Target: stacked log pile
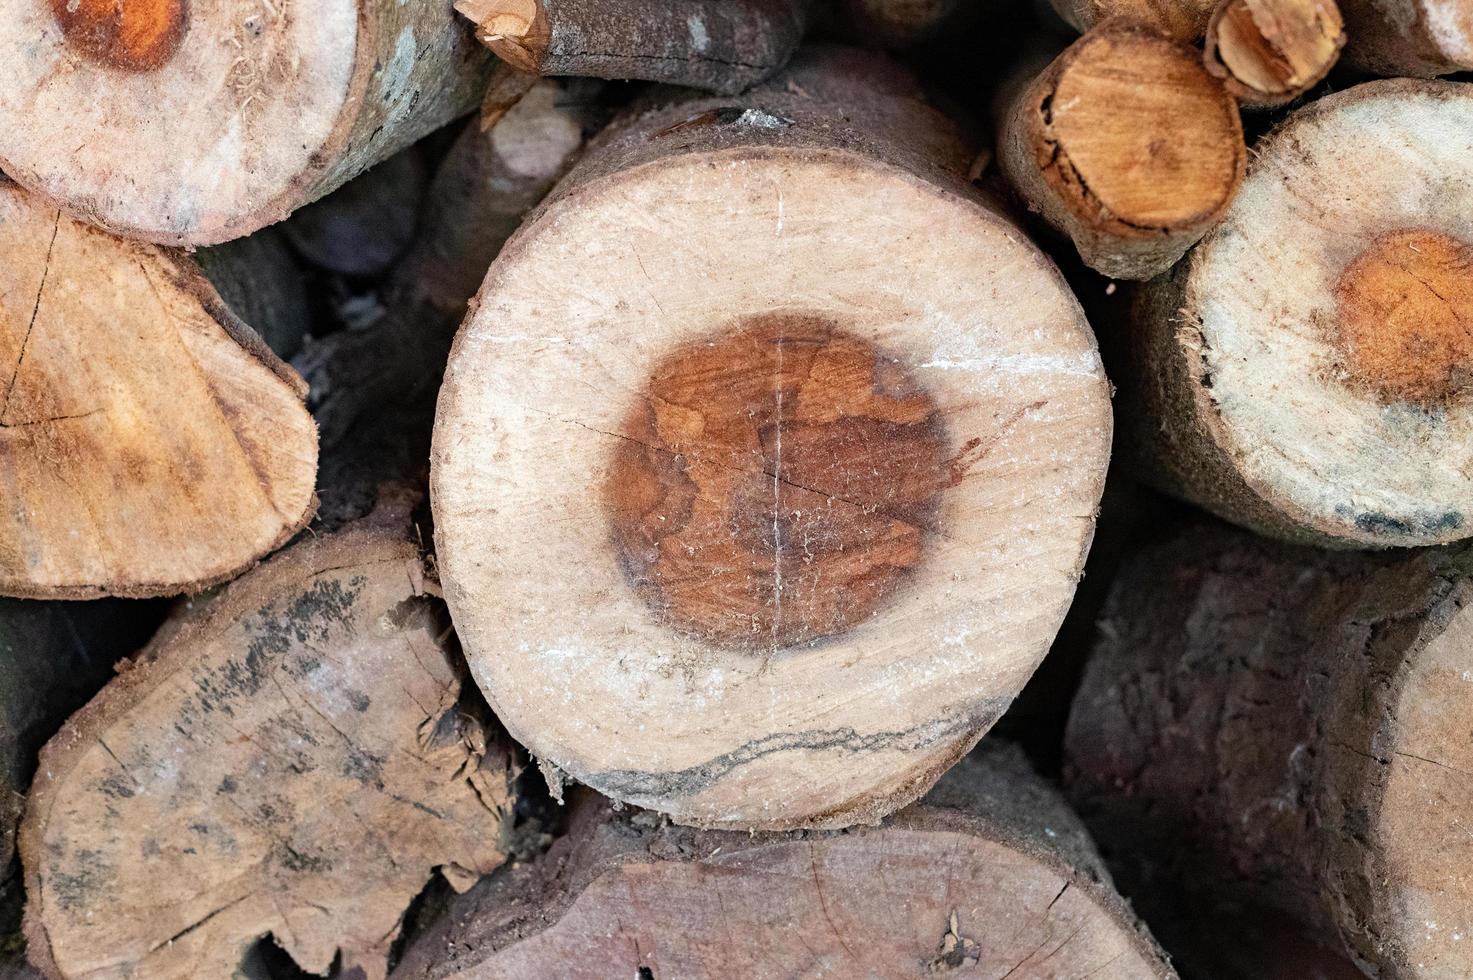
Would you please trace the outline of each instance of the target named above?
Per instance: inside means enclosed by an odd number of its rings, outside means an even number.
[[[1473,976],[1473,541],[1473,83],[1473,9],[1457,0],[363,0],[9,0],[0,14],[0,439],[0,975],[33,978],[923,978],[1458,980]]]

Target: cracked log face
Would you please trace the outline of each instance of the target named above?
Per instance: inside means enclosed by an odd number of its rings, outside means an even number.
[[[302,402],[306,386],[223,303],[192,261],[176,253],[125,241],[73,221],[7,182],[0,181],[0,478],[5,504],[0,526],[0,595],[77,598],[171,594],[199,588],[228,577],[288,540],[311,516],[317,452],[316,430]]]
[[[826,976],[947,977],[1046,977],[1103,980],[1164,980],[1175,976],[1150,937],[1118,896],[1082,825],[1053,790],[1031,773],[1017,750],[990,747],[950,771],[927,797],[876,828],[794,837],[689,830],[664,824],[649,813],[617,814],[591,796],[578,801],[570,834],[536,865],[499,873],[455,901],[436,927],[412,943],[394,974],[395,980],[520,980],[531,976],[594,980],[612,976],[655,978],[737,976],[759,980]]]
[[[1136,310],[1139,336],[1121,374],[1123,408],[1137,458],[1157,483],[1250,527],[1283,537],[1357,548],[1445,544],[1473,532],[1473,286],[1473,88],[1455,82],[1376,81],[1318,100],[1256,146],[1254,167],[1219,231],[1210,234],[1174,274],[1149,286]]]
[[[1111,21],[1096,28],[1064,52],[1016,98],[1006,114],[999,142],[999,162],[1005,175],[1043,217],[1072,239],[1087,265],[1115,278],[1146,279],[1164,271],[1219,220],[1242,181],[1246,154],[1236,102],[1206,70],[1198,52],[1131,22]]]
[[[1473,974],[1473,844],[1467,821],[1473,799],[1473,553],[1466,548],[1400,557],[1335,554],[1268,543],[1235,528],[1193,526],[1136,556],[1114,587],[1098,645],[1073,708],[1066,740],[1072,794],[1103,845],[1139,855],[1139,867],[1121,866],[1122,883],[1152,919],[1153,884],[1175,879],[1193,891],[1203,913],[1244,901],[1270,905],[1317,929],[1380,976],[1451,980]]]
[[[167,244],[206,245],[240,237],[278,220],[472,107],[489,60],[447,3],[404,3],[397,0],[14,0],[0,7],[0,61],[8,70],[0,96],[0,170],[80,218],[126,236]]]
[[[1049,262],[963,184],[970,155],[894,69],[858,55],[815,56],[744,105],[709,99],[673,104],[623,124],[575,170],[500,254],[457,341],[439,405],[431,467],[439,562],[470,667],[503,723],[546,763],[611,796],[706,826],[785,828],[870,822],[916,798],[994,722],[1043,656],[1072,594],[1098,505],[1111,428],[1106,384],[1083,316]],[[839,107],[860,104],[840,139],[872,141],[872,154],[835,146],[830,134]]]
[[[52,977],[145,976],[158,979],[232,976],[253,945],[267,935],[309,973],[326,973],[340,953],[344,974],[380,978],[406,908],[438,867],[460,889],[500,863],[510,807],[507,760],[474,714],[461,706],[461,677],[446,646],[448,620],[401,518],[391,525],[364,524],[296,546],[186,611],[45,748],[20,841],[28,895],[27,932],[32,960]]]

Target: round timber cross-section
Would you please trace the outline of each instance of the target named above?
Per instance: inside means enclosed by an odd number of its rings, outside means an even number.
[[[447,597],[471,670],[501,719],[545,764],[618,799],[667,812],[684,823],[743,828],[833,827],[874,820],[916,798],[996,720],[1045,653],[1072,594],[1093,523],[1111,436],[1107,383],[1082,313],[1051,264],[962,180],[969,154],[907,82],[859,55],[814,55],[740,105],[717,99],[683,102],[624,121],[584,160],[500,254],[457,341],[439,403],[431,470],[437,549]],[[871,148],[831,128],[845,106]]]

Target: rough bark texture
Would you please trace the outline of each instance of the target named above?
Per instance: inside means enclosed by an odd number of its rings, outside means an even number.
[[[534,866],[511,869],[461,897],[437,927],[413,943],[393,976],[402,980],[461,978],[741,977],[762,980],[792,977],[977,977],[1145,978],[1174,976],[1150,938],[1119,899],[1078,820],[1012,750],[994,750],[959,764],[925,799],[877,829],[787,836],[701,832],[665,825],[650,813],[616,813],[593,797],[581,800],[571,833]]]
[[[1255,148],[1253,168],[1220,229],[1209,235],[1173,273],[1146,286],[1138,298],[1135,328],[1111,367],[1121,390],[1122,430],[1134,462],[1150,481],[1236,522],[1275,536],[1343,547],[1416,546],[1448,542],[1473,532],[1473,492],[1466,475],[1473,462],[1473,415],[1466,364],[1473,349],[1473,288],[1466,271],[1473,259],[1473,154],[1473,88],[1449,82],[1372,82],[1324,98],[1299,111]]]
[[[618,798],[704,825],[776,828],[870,822],[916,798],[990,726],[1041,658],[1072,594],[1098,502],[1110,432],[1106,387],[1082,313],[1053,267],[964,180],[973,154],[907,78],[873,57],[833,49],[800,56],[791,71],[739,100],[659,95],[612,128],[500,254],[458,339],[440,398],[431,471],[439,560],[471,667],[504,723],[547,764]],[[863,593],[869,615],[845,624],[837,592]]]
[[[223,302],[192,260],[174,251],[124,241],[74,221],[8,182],[0,181],[0,371],[0,484],[5,505],[0,527],[0,593],[30,597],[147,596],[196,590],[236,574],[290,538],[312,515],[318,443],[312,420],[302,403],[306,385]]]
[[[771,76],[785,65],[802,40],[808,4],[802,0],[638,0],[620,5],[604,0],[456,0],[456,7],[476,24],[477,37],[502,59],[522,71],[546,75],[645,80],[687,86],[721,94],[736,94]]]
[[[1263,901],[1339,940],[1375,976],[1455,979],[1473,972],[1473,850],[1465,820],[1473,796],[1473,752],[1466,728],[1473,697],[1468,658],[1473,563],[1467,550],[1378,557],[1333,554],[1272,544],[1221,525],[1193,525],[1137,556],[1115,585],[1095,655],[1076,700],[1067,736],[1071,793],[1106,850],[1120,857],[1123,888],[1146,905],[1157,887],[1175,880],[1206,902]]]
[[[1473,70],[1473,11],[1464,0],[1341,0],[1349,37],[1344,58],[1348,63],[1379,75],[1392,76],[1432,77]]]
[[[1241,183],[1247,154],[1236,102],[1205,69],[1197,52],[1137,23],[1115,20],[1099,25],[1061,54],[1030,83],[1016,87],[1018,94],[1002,114],[997,153],[1001,170],[1031,208],[1073,241],[1084,261],[1095,270],[1115,278],[1148,279],[1166,270],[1220,220]]]
[[[448,620],[409,531],[407,508],[379,511],[371,521],[301,543],[179,614],[138,658],[45,747],[20,838],[28,899],[26,922],[30,959],[50,977],[220,978],[234,974],[256,942],[268,935],[306,971],[324,974],[337,958],[347,976],[381,977],[405,909],[437,867],[460,889],[502,862],[511,804],[508,759],[473,709],[462,706],[458,661],[447,644]]]
[[[1322,80],[1333,67],[1345,42],[1344,24],[1335,0],[1221,0],[1214,12],[1205,38],[1204,57],[1207,70],[1222,80],[1243,105],[1254,108],[1272,107],[1291,101]]]
[[[547,193],[583,145],[585,126],[595,125],[592,107],[569,95],[559,82],[541,82],[488,133],[469,123],[441,165],[428,191],[415,241],[387,281],[383,315],[359,328],[348,328],[310,345],[296,363],[311,385],[311,403],[323,432],[320,523],[332,527],[369,513],[384,480],[425,480],[435,399],[454,332],[493,258],[527,212]]]
[[[1053,6],[1063,19],[1083,33],[1108,20],[1125,19],[1146,25],[1180,42],[1192,44],[1202,40],[1217,0],[1051,0]]]
[[[124,235],[167,244],[207,245],[242,236],[290,214],[473,106],[491,61],[446,0],[315,0],[311,3],[244,0],[191,5],[169,0],[181,15],[175,32],[165,22],[119,23],[142,4],[16,0],[0,8],[0,62],[13,70],[0,94],[0,170],[74,215]],[[137,47],[153,31],[160,43]]]

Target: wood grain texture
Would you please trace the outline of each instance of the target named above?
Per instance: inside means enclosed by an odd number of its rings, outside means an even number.
[[[1473,953],[1464,941],[1473,927],[1473,847],[1465,819],[1473,798],[1473,744],[1466,721],[1473,702],[1469,652],[1473,647],[1473,582],[1468,549],[1383,556],[1336,554],[1275,544],[1223,526],[1193,525],[1137,554],[1113,590],[1093,659],[1077,696],[1067,736],[1071,793],[1103,844],[1121,856],[1123,885],[1150,902],[1153,882],[1182,882],[1209,908],[1246,900],[1262,902],[1318,929],[1325,940],[1348,951],[1371,976],[1451,980],[1473,971]]]
[[[897,362],[821,318],[772,315],[722,329],[675,352],[658,364],[622,431],[628,438],[616,448],[604,489],[617,556],[635,589],[673,625],[707,641],[757,654],[834,635],[868,618],[923,558],[928,532],[937,532],[942,492],[953,477],[945,423],[937,406]]]
[[[1147,279],[1166,270],[1220,220],[1242,181],[1247,154],[1236,102],[1205,69],[1197,52],[1133,22],[1109,21],[1093,29],[1020,89],[1002,115],[997,157],[1002,172],[1035,212],[1072,240],[1087,265],[1114,278]]]
[[[394,0],[231,0],[207,3],[166,0],[16,0],[0,8],[0,61],[10,69],[0,97],[0,170],[77,217],[122,235],[165,244],[206,245],[240,237],[285,217],[474,106],[491,60],[445,1],[405,3]]]
[[[1254,166],[1224,222],[1173,273],[1150,284],[1138,297],[1135,332],[1116,365],[1127,446],[1140,473],[1159,486],[1266,534],[1344,547],[1421,546],[1467,537],[1473,505],[1473,422],[1463,350],[1468,322],[1467,245],[1472,241],[1473,88],[1451,82],[1374,81],[1324,98],[1302,109],[1255,147]]]
[[[1222,0],[1214,11],[1204,43],[1204,62],[1209,72],[1221,79],[1245,107],[1264,108],[1288,103],[1324,79],[1337,60],[1345,41],[1344,23],[1335,0]]]
[[[456,8],[476,25],[476,35],[497,56],[516,69],[535,74],[653,81],[687,86],[721,94],[736,94],[780,71],[800,43],[807,21],[807,0],[636,0],[619,5],[605,0],[456,0]]]
[[[989,751],[954,768],[924,801],[896,815],[882,828],[792,836],[693,831],[664,824],[646,813],[618,814],[591,797],[580,801],[571,833],[535,866],[501,873],[456,901],[435,929],[414,941],[394,974],[395,980],[463,980],[634,977],[852,978],[956,976],[1123,980],[1175,977],[1163,957],[1117,895],[1079,821],[1012,751]]]
[[[1427,78],[1473,70],[1473,9],[1463,0],[1340,0],[1349,35],[1344,60],[1360,69],[1388,77],[1406,76]]]
[[[546,765],[624,801],[659,809],[684,822],[737,827],[839,826],[876,819],[914,799],[992,724],[1043,655],[1073,591],[1099,497],[1110,432],[1106,382],[1078,306],[1051,265],[964,180],[972,154],[906,77],[872,56],[818,50],[744,101],[658,96],[613,126],[500,254],[458,338],[439,403],[431,467],[438,555],[469,664],[500,718]],[[695,604],[730,627],[745,616],[757,632],[738,646],[671,619],[639,581],[652,545],[676,587],[705,560],[719,577]],[[822,356],[787,342],[750,355],[776,373],[723,374],[705,390],[713,401],[683,413],[677,393],[741,346],[740,331],[758,324],[834,325]],[[819,628],[810,631],[776,609],[779,571]],[[845,564],[848,548],[868,535],[876,544],[866,573]],[[638,490],[611,520],[605,489],[628,478]],[[836,537],[809,542],[814,557],[793,550],[805,528]],[[720,429],[741,433],[740,469],[720,468],[736,446]],[[783,424],[759,433],[783,399]],[[798,380],[786,372],[806,363],[815,373]],[[737,514],[739,544],[722,514]]]
[[[29,956],[49,977],[230,977],[254,942],[268,935],[306,971],[324,974],[338,956],[349,975],[382,977],[403,912],[437,867],[461,889],[501,862],[511,806],[507,760],[478,717],[460,704],[461,677],[446,645],[447,621],[401,511],[298,545],[185,611],[46,747],[20,839],[27,884]]]
[[[302,402],[306,386],[223,303],[192,261],[177,253],[123,241],[69,219],[8,182],[0,182],[0,414],[0,473],[6,504],[0,526],[0,593],[31,597],[143,596],[193,591],[232,576],[283,543],[306,524],[315,507],[316,429]]]

